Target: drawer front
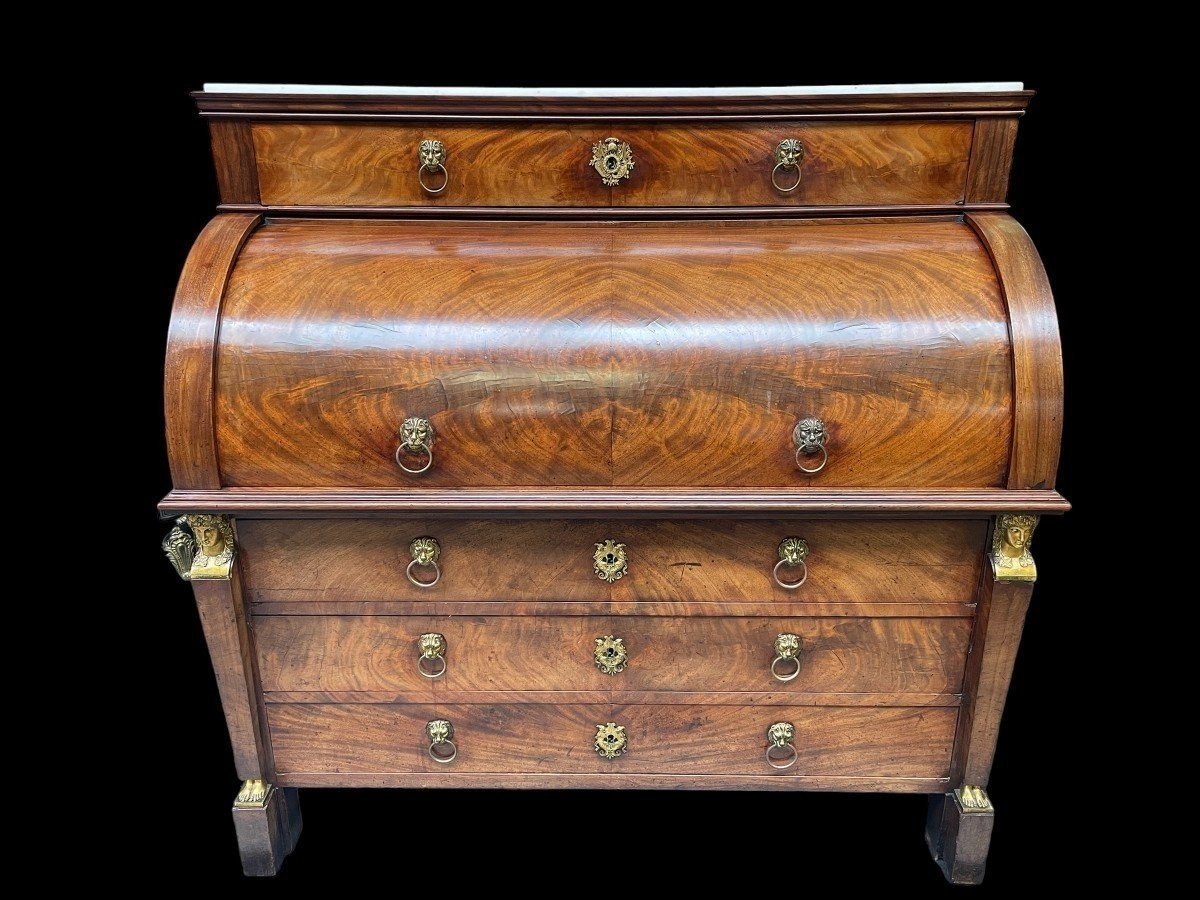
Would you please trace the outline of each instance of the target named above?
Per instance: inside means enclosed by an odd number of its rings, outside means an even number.
[[[940,778],[947,775],[958,709],[945,707],[880,708],[686,705],[568,705],[546,704],[501,705],[271,704],[267,706],[276,770],[285,778],[306,774],[437,773],[447,775],[478,773],[728,774],[743,775]],[[776,770],[766,762],[767,730],[776,721],[794,725],[795,765]],[[447,766],[430,759],[426,723],[440,719],[452,722],[457,758]],[[594,750],[598,727],[611,723],[625,727],[627,752],[609,761]]]
[[[505,128],[435,123],[420,126],[341,123],[265,123],[252,126],[262,203],[281,206],[339,205],[360,206],[608,206],[610,190],[587,164],[593,144],[607,136],[602,128],[556,125]],[[446,153],[444,171],[420,172],[418,150],[423,140],[440,140]],[[419,174],[435,189],[445,183],[445,189],[433,195],[418,183]]]
[[[962,121],[792,122],[672,125],[616,123],[605,125],[386,124],[301,122],[254,123],[251,130],[262,202],[269,205],[556,207],[663,206],[673,207],[949,205],[963,201],[974,123]],[[608,187],[591,165],[592,147],[612,135],[629,144],[634,165],[615,187]],[[423,189],[418,180],[420,142],[441,140],[445,153],[445,172],[428,170],[423,177],[438,194]],[[778,146],[783,139],[797,139],[804,149],[799,167],[774,172],[779,188],[771,183]]]
[[[418,673],[419,636],[432,632],[443,636],[445,672],[435,683],[449,691],[776,691],[834,693],[958,693],[961,684],[972,620],[967,618],[793,618],[551,617],[259,616],[254,620],[262,683],[266,692],[405,692],[433,690],[434,682]],[[799,664],[779,657],[774,645],[780,633],[796,635],[800,643]],[[426,663],[427,672],[439,672],[443,662]],[[596,666],[598,649],[602,659],[612,675]]]
[[[362,604],[396,602],[554,601],[588,603],[777,602],[960,604],[972,601],[983,559],[987,522],[969,520],[897,521],[760,520],[700,521],[281,520],[243,519],[237,524],[246,588],[252,604],[301,605],[320,603],[358,604],[346,611],[363,612]],[[408,579],[411,541],[426,535],[438,541],[440,580],[431,588],[418,588]],[[805,568],[781,566],[779,576],[793,583],[807,570],[805,582],[796,590],[784,590],[773,578],[781,541],[796,536],[808,544]],[[625,573],[610,584],[596,574],[596,545],[608,540],[624,544]],[[413,576],[432,581],[432,567],[414,566]]]
[[[970,121],[898,122],[871,123],[784,122],[767,124],[732,124],[666,128],[650,125],[617,128],[617,133],[631,145],[637,163],[627,182],[612,191],[613,206],[662,206],[681,207],[730,206],[827,206],[948,205],[963,201],[973,128]],[[799,167],[775,171],[777,146],[785,139],[798,139],[804,151]],[[773,173],[780,187],[772,183]]]
[[[222,484],[231,487],[507,487],[524,486],[713,487],[998,487],[1006,483],[1012,434],[1012,352],[1004,302],[988,255],[970,228],[960,222],[515,222],[300,222],[270,222],[251,235],[228,282],[217,349],[214,421]],[[824,421],[826,452],[797,456],[796,425],[809,416]],[[401,426],[410,417],[425,418],[434,429],[430,452],[401,450]]]

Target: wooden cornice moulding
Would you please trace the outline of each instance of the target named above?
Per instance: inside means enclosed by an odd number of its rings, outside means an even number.
[[[861,489],[772,489],[722,490],[664,489],[638,491],[594,489],[433,489],[402,491],[344,489],[230,489],[218,490],[174,490],[159,503],[159,512],[164,518],[186,512],[214,512],[252,518],[380,517],[416,514],[441,517],[480,516],[546,518],[563,517],[697,517],[735,515],[742,517],[881,517],[970,518],[1010,512],[1061,514],[1071,506],[1059,493],[1049,490],[966,489],[879,490]]]
[[[784,88],[721,93],[669,89],[632,95],[619,90],[554,93],[498,89],[462,89],[464,93],[450,95],[443,90],[399,89],[394,93],[342,93],[345,89],[330,89],[331,93],[246,92],[236,90],[237,85],[212,85],[222,90],[192,92],[201,115],[212,117],[292,118],[491,118],[525,120],[570,118],[693,119],[748,119],[759,118],[952,115],[964,117],[1023,114],[1034,92],[1030,90],[815,93],[805,88]]]
[[[266,216],[360,218],[509,220],[535,220],[558,219],[619,221],[623,220],[770,219],[828,219],[847,216],[898,219],[920,215],[926,221],[938,216],[959,217],[971,212],[1003,212],[1010,208],[1006,202],[982,202],[968,204],[901,206],[811,206],[777,207],[456,207],[295,205],[263,205],[255,203],[222,203],[217,210],[226,213],[253,213]]]

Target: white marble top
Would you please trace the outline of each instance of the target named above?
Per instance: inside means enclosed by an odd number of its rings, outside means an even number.
[[[968,83],[945,83],[750,87],[560,88],[434,87],[416,87],[341,85],[205,83],[203,91],[213,93],[252,94],[434,96],[566,98],[748,97],[779,96],[807,96],[855,94],[868,95],[938,93],[1019,92],[1023,87],[1022,82],[972,82]]]

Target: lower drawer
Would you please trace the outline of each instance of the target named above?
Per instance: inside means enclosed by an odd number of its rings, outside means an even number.
[[[430,692],[436,687],[452,691],[516,690],[521,691],[765,691],[776,690],[847,693],[957,693],[961,686],[972,622],[971,618],[707,617],[305,616],[257,616],[254,621],[263,688],[268,692]],[[443,635],[445,673],[434,682],[418,673],[419,637],[428,631]],[[618,674],[603,674],[596,665],[597,638],[618,637],[625,660]],[[784,632],[799,638],[799,664],[780,660],[775,671],[791,680],[778,680],[772,676],[776,636]]]
[[[457,774],[613,774],[819,776],[854,778],[937,779],[947,777],[958,710],[952,707],[903,707],[883,708],[697,705],[568,705],[534,703],[517,705],[267,704],[276,769],[282,783],[302,783],[305,775],[341,775],[324,783],[372,783],[370,776],[433,773],[452,777]],[[776,770],[767,762],[768,730],[776,721],[794,725],[795,765]],[[426,723],[440,719],[451,721],[458,756],[447,765],[430,758]],[[625,727],[627,751],[611,760],[596,753],[597,727],[612,723]]]

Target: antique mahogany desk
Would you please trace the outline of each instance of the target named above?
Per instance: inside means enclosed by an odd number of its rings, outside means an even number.
[[[299,835],[298,787],[672,788],[916,792],[931,795],[927,842],[951,882],[981,880],[994,813],[986,789],[1004,700],[1036,571],[1029,544],[1039,516],[1068,509],[1054,487],[1061,429],[1062,373],[1054,304],[1038,254],[1004,203],[1017,126],[1031,94],[1015,84],[835,88],[604,90],[413,89],[211,85],[195,96],[209,127],[222,205],[191,251],[178,286],[166,358],[166,427],[174,487],[159,509],[175,521],[163,549],[195,593],[243,785],[232,812],[247,874],[274,874]]]

